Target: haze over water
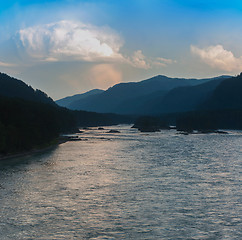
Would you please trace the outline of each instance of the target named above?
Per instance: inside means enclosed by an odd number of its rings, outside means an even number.
[[[104,130],[89,130],[79,135],[89,141],[67,142],[47,152],[37,155],[0,163],[0,238],[4,240],[11,239],[242,239],[242,212],[241,183],[242,137],[239,132],[232,131],[227,135],[209,134],[185,135],[178,135],[175,130],[144,134],[124,125],[120,126],[108,127]],[[105,133],[110,129],[118,129],[122,133],[112,134]]]

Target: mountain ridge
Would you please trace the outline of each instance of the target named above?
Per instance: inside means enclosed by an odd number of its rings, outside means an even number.
[[[175,88],[170,91],[165,95],[161,97],[156,98],[153,102],[150,103],[151,107],[146,113],[147,114],[155,115],[159,114],[176,113],[182,112],[193,111],[209,97],[216,88],[222,82],[226,79],[218,77],[210,81],[198,85],[192,86],[187,86]]]
[[[93,95],[95,95],[104,91],[105,90],[97,89],[93,89],[84,93],[78,94],[77,94],[70,96],[65,97],[55,101],[59,106],[66,107],[72,103],[74,103],[74,102],[85,98],[86,97]]]
[[[64,106],[73,110],[77,110],[92,111],[102,113],[132,114],[141,114],[146,113],[141,109],[143,108],[142,103],[144,104],[145,108],[149,108],[149,100],[151,103],[154,98],[153,93],[158,99],[159,95],[159,91],[162,96],[164,95],[173,89],[180,87],[190,86],[194,86],[202,84],[213,80],[215,81],[222,78],[228,78],[231,76],[222,76],[211,78],[199,79],[191,78],[187,79],[183,78],[171,78],[163,75],[159,75],[148,79],[137,82],[120,83],[113,86],[104,91],[99,94],[88,96],[86,98],[75,101],[66,106]]]
[[[0,91],[0,95],[6,97],[15,98],[19,98],[27,100],[32,101],[56,105],[52,98],[51,98],[45,93],[38,89],[35,90],[30,86],[25,83],[21,80],[11,77],[4,73],[0,73],[0,87],[1,85]]]
[[[100,126],[131,122],[128,117],[115,114],[101,114],[92,112],[80,111],[73,111],[59,106],[43,92],[39,90],[35,90],[22,81],[11,77],[6,74],[1,73],[0,76],[0,158],[13,154],[38,149],[58,143],[60,134],[65,133],[69,133],[74,131],[78,131],[78,127],[89,126]]]

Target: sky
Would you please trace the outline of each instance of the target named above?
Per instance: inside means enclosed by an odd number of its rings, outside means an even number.
[[[242,1],[204,0],[81,0],[21,0],[17,1],[9,0],[0,4],[0,71],[22,80],[28,84],[45,92],[55,100],[96,88],[105,89],[121,82],[140,81],[159,74],[173,77],[196,78],[203,78],[221,75],[238,75],[242,70]]]

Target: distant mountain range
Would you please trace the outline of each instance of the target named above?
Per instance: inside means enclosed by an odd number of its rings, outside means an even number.
[[[167,113],[191,111],[195,109],[207,99],[218,85],[225,79],[231,78],[231,76],[222,76],[213,78],[201,79],[170,78],[165,76],[160,75],[140,82],[119,83],[105,91],[99,90],[93,90],[86,93],[72,96],[56,101],[57,104],[75,110],[81,110],[92,111],[102,113],[132,114],[145,115],[157,115]]]
[[[88,97],[104,92],[104,90],[96,89],[92,89],[94,90],[91,90],[82,94],[78,94],[71,96],[66,97],[56,101],[56,102],[59,106],[66,107],[72,109],[74,108],[71,106],[74,106],[78,104],[78,102]]]
[[[84,93],[58,100],[57,103],[66,107],[60,107],[46,94],[40,90],[35,90],[20,80],[11,77],[0,72],[0,157],[12,153],[26,151],[51,144],[58,137],[60,133],[73,131],[82,126],[100,126],[124,123],[131,123],[140,115],[156,116],[168,124],[175,124],[178,128],[189,132],[194,129],[202,129],[206,131],[212,129],[242,129],[242,74],[236,77],[227,76],[205,79],[193,79],[171,78],[164,76],[157,76],[150,79],[139,82],[123,83],[117,84],[105,91],[97,89]],[[88,111],[74,111],[66,108],[75,109],[83,109]],[[119,115],[115,113],[124,114],[128,115]]]

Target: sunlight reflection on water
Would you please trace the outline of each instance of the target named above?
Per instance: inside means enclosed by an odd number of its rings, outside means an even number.
[[[113,126],[99,131],[92,129],[78,135],[88,139],[88,141],[68,142],[48,152],[14,161],[0,163],[0,198],[1,210],[0,229],[1,239],[242,239],[242,212],[241,185],[242,135],[232,132],[228,135],[177,135],[175,131],[163,131],[159,133],[143,134],[127,126]],[[111,134],[106,132],[110,129],[118,129],[121,133]]]

